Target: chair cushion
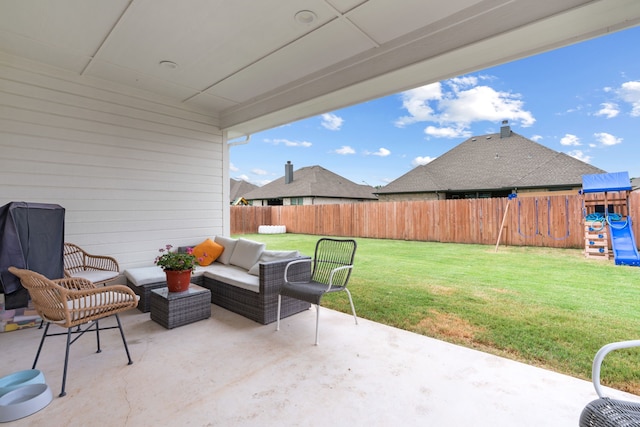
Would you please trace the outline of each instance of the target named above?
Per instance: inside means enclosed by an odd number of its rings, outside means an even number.
[[[240,238],[235,246],[233,253],[229,262],[229,264],[237,266],[242,268],[248,270],[257,262],[266,246],[265,244],[246,239]]]
[[[74,313],[73,320],[94,314],[91,308],[115,302],[125,302],[139,300],[139,296],[137,294],[135,298],[128,294],[124,293],[105,290],[105,291],[78,299],[67,301],[67,306],[70,310],[77,309],[86,309],[86,311]]]
[[[202,266],[208,266],[217,259],[224,252],[224,247],[210,239],[206,239],[206,240],[194,247],[192,253],[198,260],[198,264]]]
[[[224,247],[222,254],[218,257],[217,261],[223,264],[228,265],[230,261],[232,255],[238,239],[234,239],[222,236],[216,236],[214,241]]]
[[[297,250],[289,251],[264,250],[260,256],[257,262],[249,269],[248,273],[257,276],[259,275],[259,267],[260,263],[290,259],[295,258],[299,256],[299,252]]]
[[[94,283],[110,280],[116,278],[120,273],[112,271],[92,270],[83,271],[70,274],[72,277],[83,278],[88,280]]]

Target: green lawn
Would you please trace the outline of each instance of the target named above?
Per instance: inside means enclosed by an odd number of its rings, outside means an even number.
[[[349,284],[358,316],[371,320],[589,380],[593,356],[601,346],[612,341],[640,339],[640,268],[613,265],[613,261],[586,259],[581,250],[528,247],[500,247],[496,254],[494,246],[472,245],[357,238],[358,246],[352,278]],[[610,386],[640,394],[640,350],[633,349],[613,353],[607,357],[602,372],[603,381]],[[238,236],[267,243],[267,249],[296,249],[311,257],[319,236],[289,234],[255,235]],[[324,297],[323,306],[349,313],[348,299],[343,292]]]

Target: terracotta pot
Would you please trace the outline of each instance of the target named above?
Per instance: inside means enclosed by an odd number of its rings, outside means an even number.
[[[183,292],[189,289],[190,282],[192,270],[183,270],[179,271],[173,270],[165,270],[166,278],[167,285],[169,292]]]

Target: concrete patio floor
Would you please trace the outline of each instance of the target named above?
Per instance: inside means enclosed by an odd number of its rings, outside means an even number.
[[[117,329],[101,333],[103,353],[95,354],[95,335],[85,335],[72,346],[67,383],[67,396],[59,398],[65,337],[48,338],[38,364],[54,394],[54,400],[42,411],[9,424],[19,426],[272,426],[399,426],[576,426],[583,406],[596,397],[592,383],[361,319],[356,327],[351,316],[326,309],[321,310],[320,346],[313,346],[315,309],[310,310],[283,320],[281,330],[276,333],[275,324],[263,326],[212,304],[212,318],[169,330],[150,320],[149,314],[133,310],[121,315],[134,364],[129,366]],[[0,377],[31,367],[42,331],[33,328],[0,334],[2,354]],[[613,396],[638,400],[637,396],[611,391]]]

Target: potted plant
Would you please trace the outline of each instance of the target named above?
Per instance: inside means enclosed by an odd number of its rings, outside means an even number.
[[[182,292],[188,290],[191,279],[191,274],[198,262],[196,257],[193,253],[193,249],[189,247],[185,252],[170,251],[174,247],[168,244],[163,248],[159,249],[160,255],[156,257],[155,264],[163,268],[166,275],[167,286],[170,292]]]

